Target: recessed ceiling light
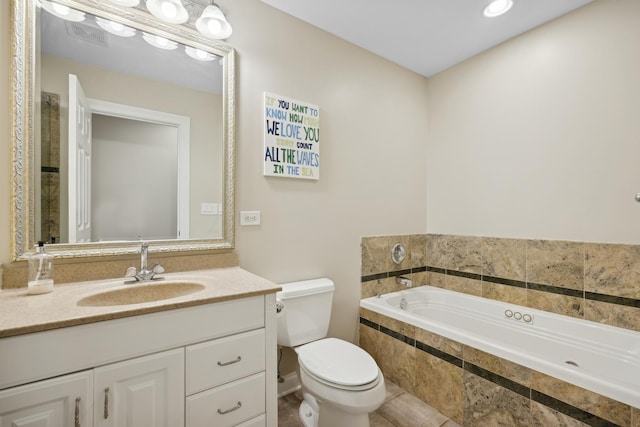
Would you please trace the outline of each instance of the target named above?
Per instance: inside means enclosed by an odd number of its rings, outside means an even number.
[[[501,15],[507,12],[513,5],[513,0],[493,0],[484,10],[484,17],[496,17]]]

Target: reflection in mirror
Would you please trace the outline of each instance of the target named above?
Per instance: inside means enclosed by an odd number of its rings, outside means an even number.
[[[136,249],[138,239],[156,240],[163,250],[189,250],[233,247],[232,177],[233,157],[233,50],[217,42],[204,39],[192,30],[161,23],[144,11],[111,6],[90,0],[60,0],[79,12],[63,18],[49,8],[39,8],[35,1],[14,0],[14,36],[25,51],[24,81],[14,80],[15,92],[26,96],[31,108],[20,109],[20,101],[14,104],[15,117],[14,163],[21,164],[16,157],[22,154],[29,166],[14,174],[14,194],[25,201],[14,205],[15,257],[20,258],[38,239],[56,245],[49,250],[68,256],[127,253]],[[20,15],[27,17],[23,22],[37,22],[32,28],[20,26]]]

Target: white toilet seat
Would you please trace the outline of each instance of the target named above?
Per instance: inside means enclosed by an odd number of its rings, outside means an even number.
[[[374,359],[366,352],[359,347],[346,341],[334,338],[326,338],[302,346],[297,348],[299,366],[313,379],[328,386],[344,390],[357,391],[371,389],[377,385],[381,377],[379,369]]]

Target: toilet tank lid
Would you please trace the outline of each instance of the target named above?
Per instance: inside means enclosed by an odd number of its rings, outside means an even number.
[[[314,279],[281,284],[282,290],[276,293],[276,298],[283,300],[302,296],[328,292],[332,292],[335,288],[333,281],[327,278],[317,278],[319,279]]]

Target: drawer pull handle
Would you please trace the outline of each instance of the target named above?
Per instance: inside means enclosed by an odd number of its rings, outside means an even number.
[[[77,397],[75,400],[74,422],[74,426],[77,427],[81,427],[80,420],[80,406],[81,398]]]
[[[237,356],[237,358],[233,360],[226,362],[221,362],[219,361],[217,362],[218,366],[226,366],[237,363],[241,361],[241,356]]]
[[[236,406],[233,407],[229,409],[225,410],[218,409],[217,412],[221,415],[227,414],[231,412],[235,411],[241,408],[242,405],[240,401],[238,401]]]

